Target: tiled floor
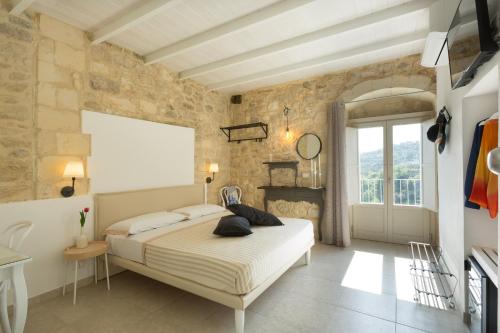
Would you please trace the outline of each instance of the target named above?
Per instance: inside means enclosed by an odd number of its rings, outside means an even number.
[[[448,332],[467,332],[457,311],[446,311],[414,303],[412,297],[411,282],[408,275],[407,248],[403,246],[364,241],[354,241],[354,245],[346,250],[324,245],[317,245],[313,248],[312,262],[308,267],[299,263],[285,274],[246,310],[245,332],[388,332],[395,333]],[[73,306],[71,294],[33,306],[29,311],[26,332],[66,332],[138,332],[142,333],[157,332],[234,332],[233,310],[212,302],[130,272],[125,272],[111,278],[111,291],[107,292],[104,282],[79,289],[77,305]]]

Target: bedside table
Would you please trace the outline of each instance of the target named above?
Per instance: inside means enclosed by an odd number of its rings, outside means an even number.
[[[78,273],[78,261],[87,259],[94,258],[95,276],[95,282],[97,285],[97,257],[103,255],[105,260],[106,277],[107,281],[107,289],[110,290],[109,274],[108,265],[107,254],[108,244],[104,241],[89,241],[88,246],[85,248],[79,249],[74,246],[64,250],[64,259],[67,261],[74,261],[75,263],[74,288],[73,303],[74,305],[76,302],[77,285]],[[63,296],[65,293],[67,277],[67,269],[65,269],[65,276],[63,290]]]

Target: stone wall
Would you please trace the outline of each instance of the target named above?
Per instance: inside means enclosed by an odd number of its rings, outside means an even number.
[[[90,137],[81,133],[80,113],[82,109],[195,128],[195,183],[203,183],[210,162],[219,162],[220,172],[210,187],[209,200],[215,203],[217,188],[228,183],[236,183],[242,187],[246,204],[263,207],[263,193],[255,188],[268,182],[267,171],[262,161],[299,159],[295,151],[296,139],[305,132],[315,132],[326,142],[326,111],[335,99],[349,101],[374,91],[397,87],[428,90],[435,89],[434,71],[420,67],[417,55],[248,92],[244,94],[242,104],[228,106],[228,96],[213,92],[191,80],[181,81],[163,65],[145,66],[141,57],[131,52],[106,43],[92,47],[85,33],[48,16],[32,14],[20,18],[7,15],[6,8],[0,8],[0,202],[60,197],[60,188],[69,182],[61,178],[64,165],[72,159],[85,160],[90,153]],[[227,144],[224,136],[219,129],[220,125],[244,123],[262,121],[269,124],[269,138],[260,143],[245,140],[240,144]],[[420,111],[433,105],[432,100],[413,98],[390,102],[390,113]],[[352,118],[386,113],[388,104],[379,102],[372,105],[364,104],[350,106]],[[317,208],[306,206],[298,210],[284,203],[275,203],[269,208],[282,215],[298,215],[310,218],[317,213]],[[290,141],[285,139],[285,119],[282,113],[284,104],[290,107],[290,127],[293,137]],[[301,176],[309,170],[309,163],[301,160],[299,185],[310,186],[310,179]],[[285,172],[276,172],[275,184],[292,184],[291,175]],[[77,194],[88,193],[88,178],[77,181]],[[326,161],[324,150],[321,161]]]
[[[311,186],[311,179],[302,177],[303,173],[310,172],[310,162],[300,159],[296,152],[296,141],[303,133],[310,132],[318,134],[324,144],[326,140],[326,111],[335,100],[351,101],[370,92],[387,90],[389,95],[398,88],[414,90],[435,90],[435,74],[433,69],[427,69],[419,66],[420,56],[414,55],[399,59],[361,67],[308,79],[243,93],[241,105],[230,105],[233,125],[261,121],[269,124],[269,139],[259,142],[245,141],[231,146],[231,181],[242,188],[244,202],[257,207],[263,207],[263,191],[256,188],[269,182],[267,167],[261,163],[270,160],[300,160],[298,185]],[[277,202],[270,205],[270,210],[283,216],[303,217],[317,219],[318,210],[305,203],[300,204],[298,208],[293,205]],[[427,93],[420,102],[416,96],[411,101],[404,99],[392,103],[391,113],[423,111],[433,107],[433,101],[430,101]],[[351,104],[348,109],[352,112],[351,117],[384,115],[386,111],[381,102],[375,102],[371,109],[369,104],[364,104],[362,108]],[[273,172],[273,185],[291,185],[293,182],[292,173],[276,171],[276,177]],[[282,111],[285,104],[289,107],[289,126],[293,137],[290,141],[285,138],[286,121]],[[321,154],[324,185],[326,172],[326,152],[324,148]]]
[[[35,53],[36,47],[34,22],[30,20],[25,20],[12,16],[7,16],[3,12],[0,16],[0,201],[21,200],[34,197],[34,181],[33,183],[35,140],[34,111],[34,92],[35,80],[33,74],[35,67]]]
[[[51,198],[60,197],[60,188],[68,184],[68,180],[62,179],[63,168],[69,160],[85,160],[90,153],[90,137],[81,133],[80,110],[89,110],[134,118],[195,128],[195,183],[202,183],[208,174],[208,163],[218,162],[221,170],[209,189],[209,201],[216,202],[216,190],[224,184],[229,183],[230,149],[218,127],[231,123],[227,96],[213,92],[191,80],[181,81],[162,64],[145,66],[142,58],[132,52],[104,43],[93,47],[84,32],[45,15],[32,15],[19,18],[7,15],[5,7],[0,10],[0,202]],[[88,193],[88,179],[77,180],[76,189],[77,194]]]

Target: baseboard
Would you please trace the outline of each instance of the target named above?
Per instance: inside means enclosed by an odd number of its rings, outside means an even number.
[[[57,288],[47,292],[41,294],[36,296],[30,297],[28,301],[28,307],[32,307],[44,302],[49,301],[58,297],[62,295],[63,286]],[[78,280],[77,289],[87,286],[94,283],[94,275]],[[66,284],[66,294],[71,293],[72,295],[73,289],[73,283]],[[8,310],[11,315],[13,310],[13,305],[9,305]]]
[[[452,261],[447,252],[444,248],[440,248],[442,249],[442,255],[445,262],[450,272],[456,276],[458,281],[457,289],[455,291],[454,297],[456,309],[459,313],[465,313],[465,309],[466,305],[464,304],[463,291],[463,281],[461,281],[461,277],[460,272],[455,265],[456,264]],[[453,281],[450,277],[446,276],[446,277],[451,287]]]

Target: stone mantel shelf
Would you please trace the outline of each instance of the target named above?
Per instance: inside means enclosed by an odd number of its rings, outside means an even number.
[[[267,212],[268,210],[268,201],[272,201],[281,200],[295,202],[306,201],[315,204],[319,206],[318,233],[320,241],[322,237],[321,229],[324,201],[324,196],[325,188],[323,187],[315,188],[311,187],[289,186],[271,186],[260,186],[257,188],[265,191],[264,202],[264,207]]]

